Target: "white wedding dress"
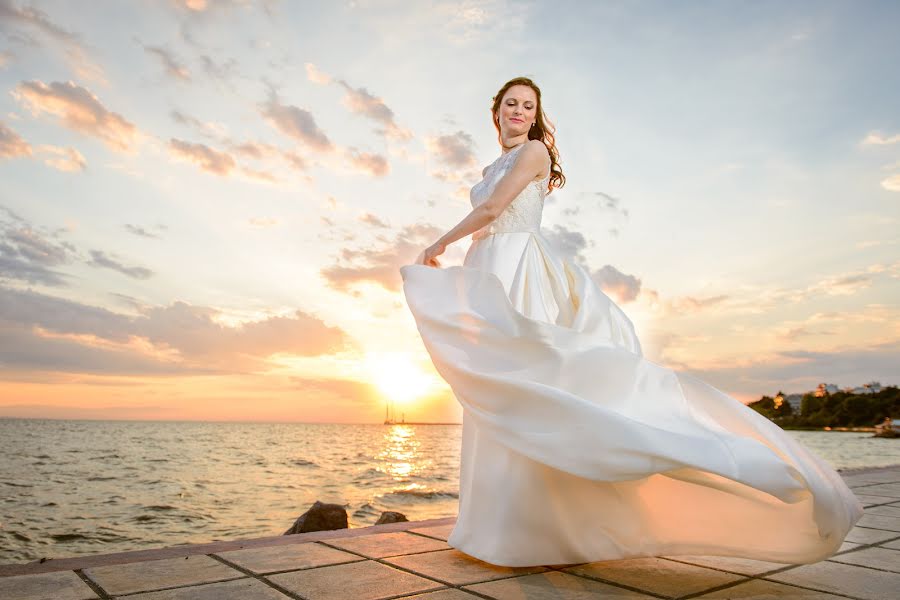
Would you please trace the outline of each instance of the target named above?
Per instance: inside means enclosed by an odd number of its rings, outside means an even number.
[[[539,231],[548,177],[530,183],[469,248],[463,266],[436,268],[418,262],[402,266],[403,291],[425,346],[438,372],[447,381],[464,410],[458,517],[447,543],[480,560],[503,566],[556,565],[645,556],[689,554],[732,556],[794,564],[818,562],[834,554],[862,514],[862,505],[831,466],[759,413],[701,380],[644,359],[633,325],[623,311],[593,282],[584,268],[559,252]],[[516,158],[521,145],[497,158],[470,192],[473,207],[485,201]]]

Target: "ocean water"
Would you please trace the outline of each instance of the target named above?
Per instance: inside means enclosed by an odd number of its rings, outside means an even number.
[[[371,525],[385,509],[403,512],[410,520],[454,516],[458,510],[460,425],[296,424],[0,419],[0,564],[196,543],[281,535],[316,499],[345,505],[351,527]],[[871,438],[871,433],[811,431],[790,431],[799,440],[837,469],[900,464],[900,440]]]

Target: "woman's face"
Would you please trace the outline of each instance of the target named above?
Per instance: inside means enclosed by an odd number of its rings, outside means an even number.
[[[524,85],[514,85],[507,90],[499,107],[498,114],[501,131],[505,138],[511,138],[527,133],[536,119],[537,103],[536,94],[531,87]]]

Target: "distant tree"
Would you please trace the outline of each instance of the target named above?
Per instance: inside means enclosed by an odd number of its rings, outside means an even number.
[[[850,392],[842,391],[818,397],[811,393],[802,394],[799,413],[795,413],[788,402],[777,403],[773,397],[764,396],[749,406],[761,414],[783,426],[800,427],[839,427],[872,426],[883,421],[885,417],[900,418],[900,389],[896,386],[889,386],[874,394],[854,394]]]

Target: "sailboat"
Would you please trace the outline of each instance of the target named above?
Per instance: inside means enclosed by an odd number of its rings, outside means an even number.
[[[401,412],[401,421],[396,421],[395,416],[395,412],[391,409],[393,409],[393,401],[386,401],[386,414],[384,424],[387,425],[401,424],[405,424],[405,413]]]

